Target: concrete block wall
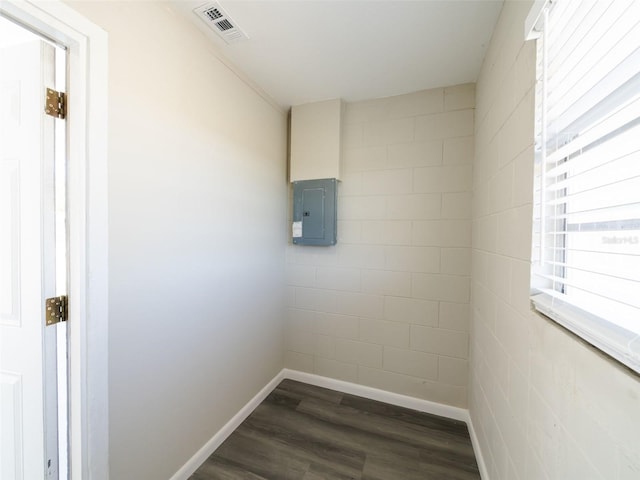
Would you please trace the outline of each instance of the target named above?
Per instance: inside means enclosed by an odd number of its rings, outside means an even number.
[[[460,407],[467,406],[468,336],[470,286],[471,200],[475,91],[473,83],[418,92],[406,95],[347,104],[343,125],[343,178],[338,191],[338,245],[331,247],[288,246],[287,252],[288,316],[285,335],[285,366],[291,368]]]
[[[506,1],[496,28],[477,83],[476,136],[473,188],[472,306],[470,363],[470,412],[490,480],[555,480],[559,479],[628,480],[640,478],[640,378],[550,321],[531,311],[529,300],[533,167],[535,42],[524,42],[524,21],[532,2]]]

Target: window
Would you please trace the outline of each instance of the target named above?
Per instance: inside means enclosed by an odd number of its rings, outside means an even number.
[[[636,0],[555,0],[535,2],[525,26],[537,39],[536,121],[534,209],[532,263],[532,301],[535,308],[640,374],[640,41],[640,3]]]

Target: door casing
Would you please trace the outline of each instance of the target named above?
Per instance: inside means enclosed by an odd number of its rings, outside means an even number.
[[[68,161],[69,281],[69,458],[70,480],[105,480],[109,479],[108,442],[108,217],[107,184],[108,41],[106,32],[61,1],[3,0],[0,4],[0,11],[25,26],[68,47],[69,108],[67,117]]]

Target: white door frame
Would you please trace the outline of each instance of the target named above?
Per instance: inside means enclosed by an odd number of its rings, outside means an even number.
[[[69,463],[71,480],[108,480],[108,268],[107,155],[107,33],[74,10],[58,0],[0,0],[0,11],[68,48],[69,73],[68,132],[69,137],[68,160],[69,177],[67,182],[70,258],[69,287]]]

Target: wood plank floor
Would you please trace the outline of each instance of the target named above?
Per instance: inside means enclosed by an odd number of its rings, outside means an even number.
[[[198,469],[190,480],[235,479],[262,480],[326,480],[330,479],[393,480],[479,480],[480,476],[465,423],[375,401],[290,380],[284,380]]]

